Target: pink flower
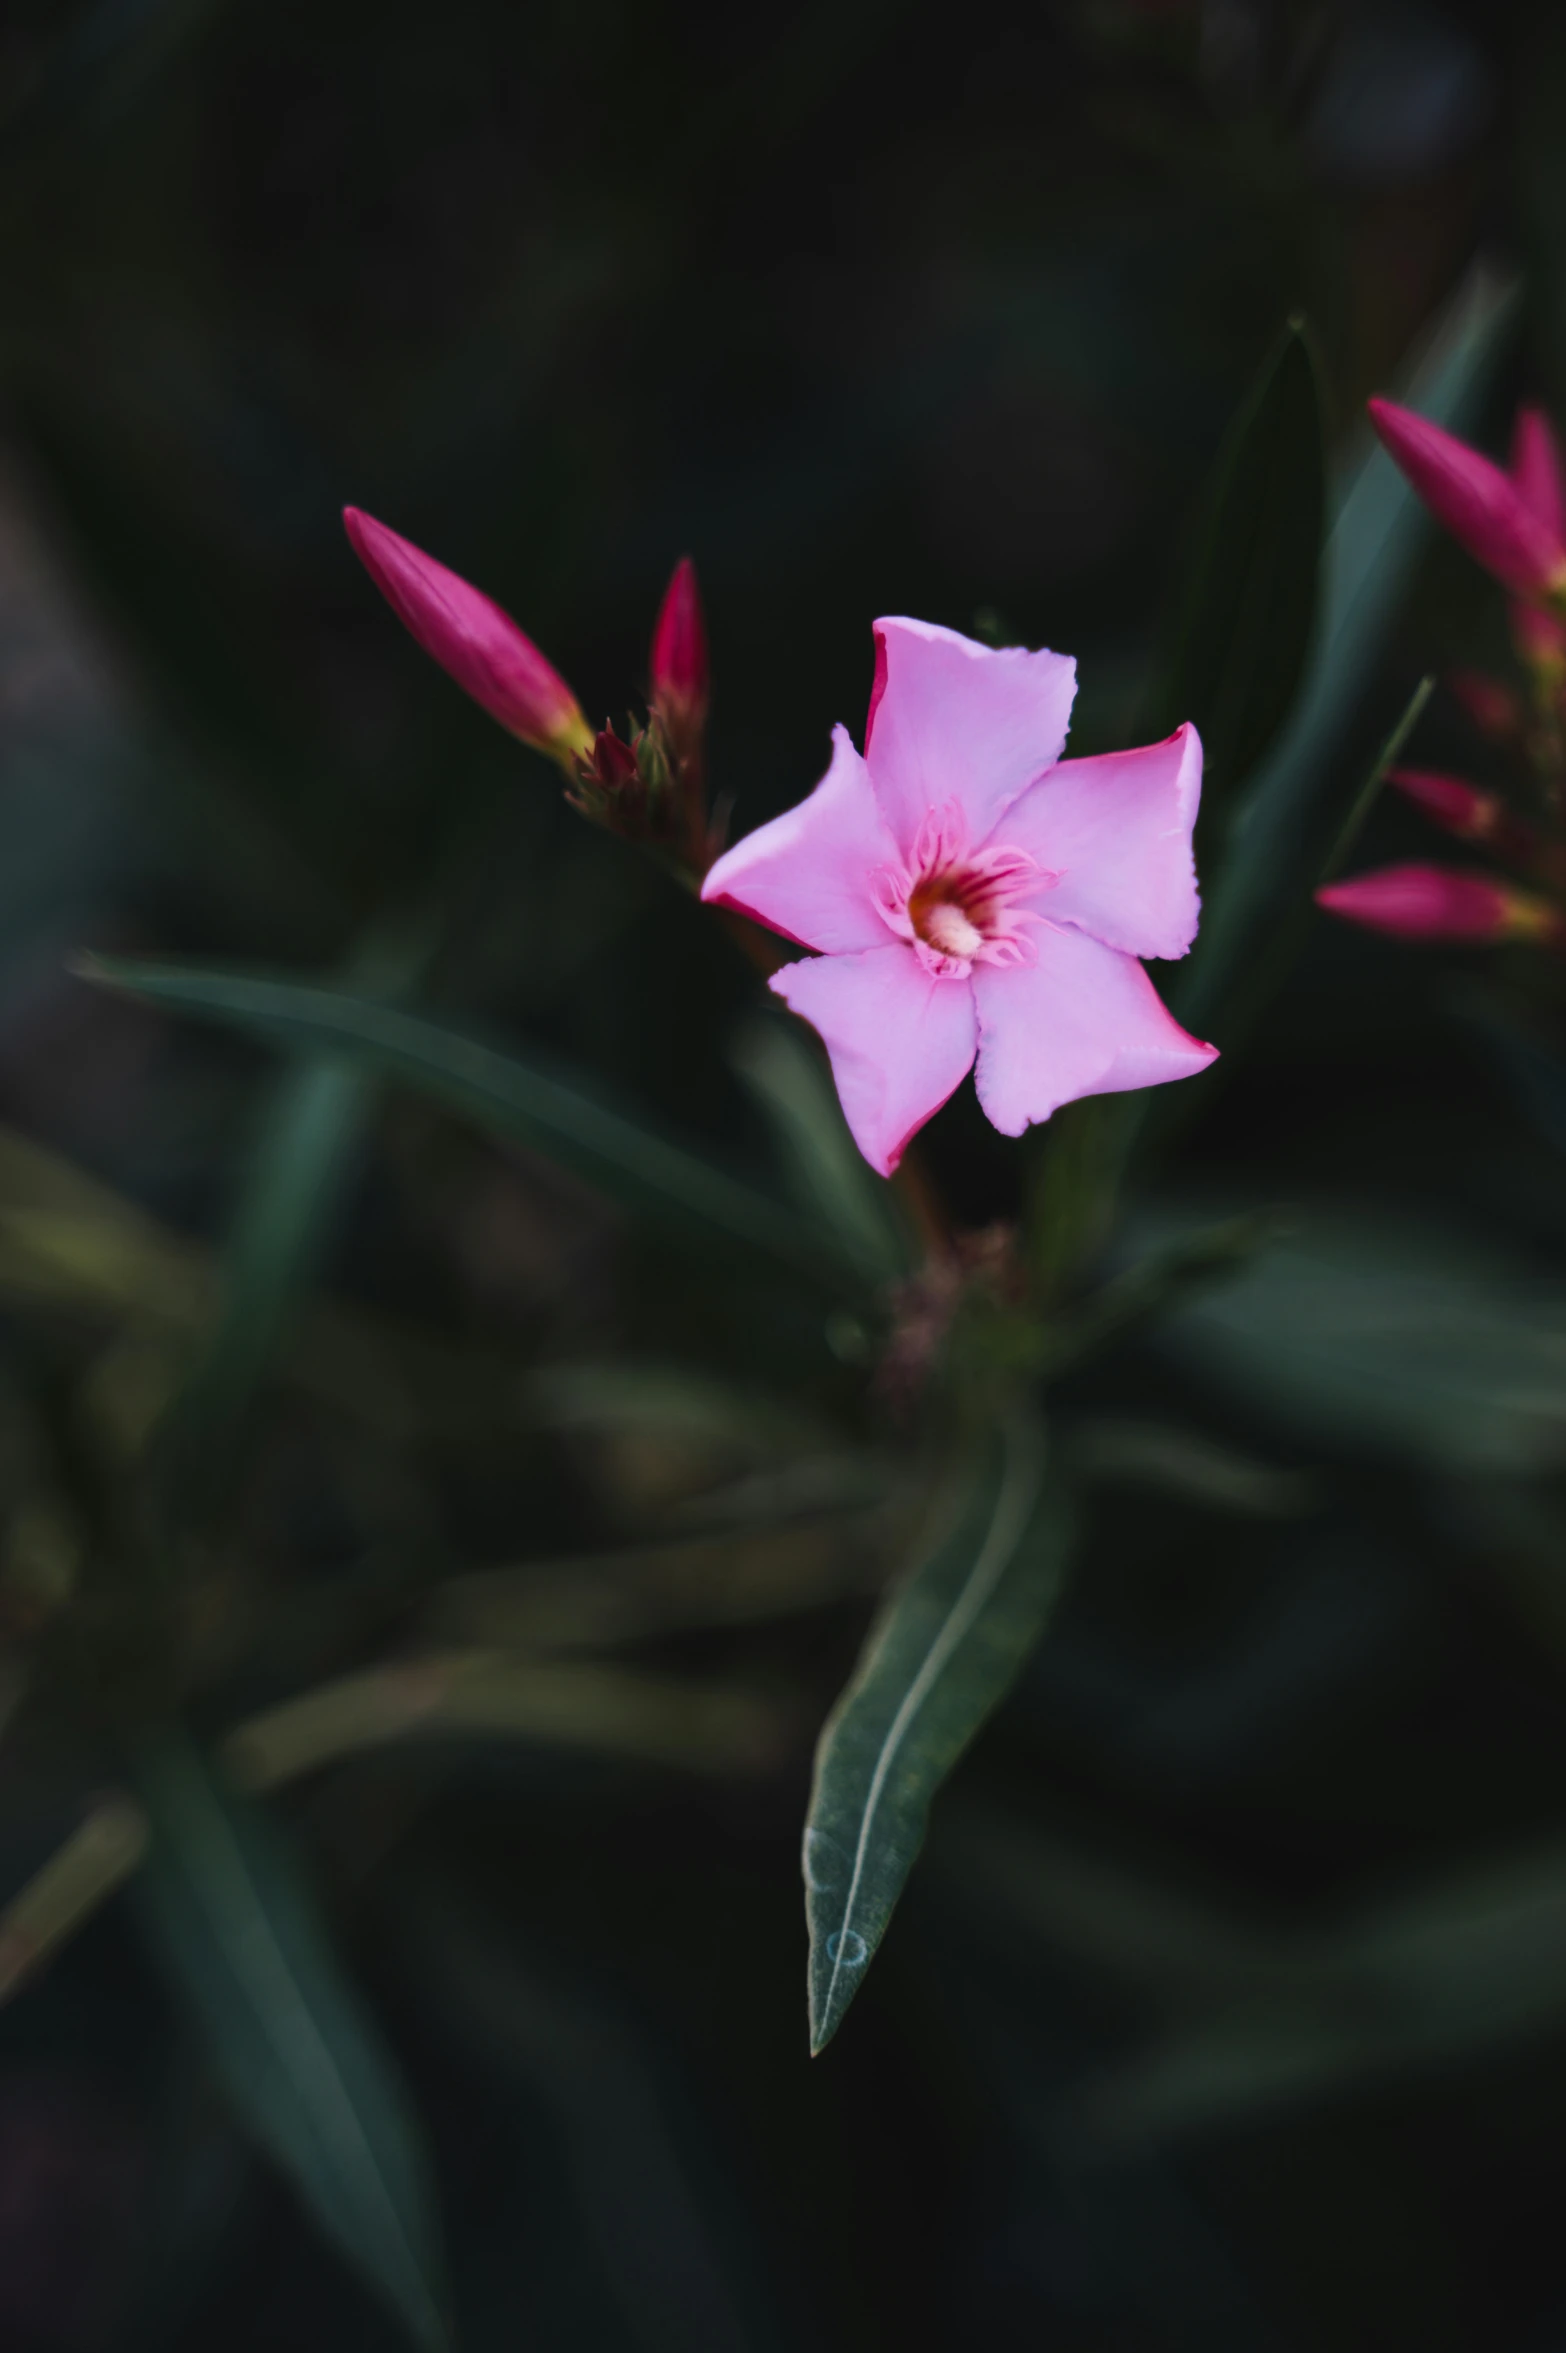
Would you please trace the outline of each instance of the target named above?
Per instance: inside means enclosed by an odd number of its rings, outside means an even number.
[[[350,507],[344,510],[345,527],[353,547],[385,597],[419,644],[488,712],[515,736],[566,764],[592,748],[594,737],[569,686],[511,618],[487,596],[370,516]]]
[[[1525,485],[1478,452],[1429,421],[1389,401],[1372,399],[1368,405],[1373,424],[1395,461],[1444,527],[1482,564],[1518,596],[1533,602],[1566,594],[1566,551],[1558,516],[1535,504],[1541,488],[1530,467]]]
[[[993,1125],[1012,1136],[1079,1096],[1143,1087],[1198,1072],[1216,1051],[1187,1035],[1166,1012],[1138,958],[1183,956],[1196,933],[1199,907],[1190,839],[1200,791],[1201,747],[1189,725],[1155,747],[1060,763],[1075,687],[1075,663],[1050,651],[993,650],[926,622],[888,618],[875,624],[876,668],[863,758],[838,726],[828,773],[806,801],[737,844],[708,872],[702,897],[739,910],[820,955],[782,968],[769,984],[822,1035],[850,1129],[870,1165],[889,1176],[912,1136],[954,1092],[978,1057],[978,1097]]]
[[[652,698],[655,706],[700,726],[708,710],[710,687],[706,632],[694,565],[689,557],[681,559],[672,576],[655,624],[650,661]]]
[[[1495,944],[1524,938],[1559,945],[1563,930],[1562,916],[1548,901],[1481,872],[1407,863],[1382,869],[1321,888],[1315,893],[1317,903],[1333,914],[1395,937],[1432,943]]]

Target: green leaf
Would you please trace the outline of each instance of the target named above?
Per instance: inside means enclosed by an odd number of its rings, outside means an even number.
[[[312,1060],[287,1071],[268,1104],[254,1160],[234,1219],[220,1316],[173,1409],[171,1471],[195,1499],[210,1500],[219,1491],[232,1458],[235,1437],[301,1288],[308,1282],[347,1183],[374,1099],[375,1088],[368,1074],[339,1063]]]
[[[1204,1372],[1290,1436],[1335,1440],[1356,1454],[1373,1454],[1457,1473],[1550,1473],[1566,1459],[1566,1288],[1458,1233],[1327,1205],[1296,1213],[1289,1236],[1256,1256],[1236,1275],[1166,1314],[1156,1344],[1187,1368]]]
[[[841,1242],[767,1195],[642,1126],[572,1081],[514,1054],[501,1053],[459,1030],[354,992],[238,972],[94,959],[82,966],[86,976],[251,1035],[283,1051],[334,1054],[394,1077],[461,1111],[487,1129],[519,1139],[640,1211],[709,1242],[715,1234],[806,1274],[830,1290],[856,1289],[860,1279]]]
[[[1344,738],[1381,654],[1429,523],[1423,508],[1385,452],[1376,446],[1353,473],[1338,504],[1327,548],[1323,615],[1307,677],[1287,726],[1238,805],[1217,871],[1207,879],[1201,935],[1171,997],[1178,1018],[1197,1033],[1225,1043],[1230,1004],[1279,910],[1315,878],[1330,832]],[[1470,427],[1516,311],[1515,290],[1477,271],[1455,297],[1401,396],[1410,406],[1456,432]]]
[[[819,2052],[834,2034],[866,1974],[918,1851],[935,1791],[1015,1679],[1062,1585],[1070,1530],[1064,1497],[1048,1466],[1043,1426],[1021,1411],[975,1444],[951,1485],[927,1549],[879,1614],[851,1680],[820,1736],[804,1844],[810,1950],[809,1995],[811,2051]]]
[[[1301,321],[1287,325],[1230,432],[1211,482],[1179,636],[1152,732],[1164,736],[1186,719],[1195,722],[1205,746],[1203,820],[1264,753],[1289,712],[1305,668],[1316,618],[1318,569],[1325,522],[1326,493],[1322,404],[1317,364]]]
[[[586,1554],[467,1572],[440,1581],[424,1614],[441,1636],[454,1641],[533,1654],[634,1643],[687,1628],[745,1624],[817,1609],[880,1590],[892,1535],[907,1525],[895,1499],[884,1495],[855,1509],[709,1533],[610,1553]]]
[[[1347,860],[1390,771],[1398,764],[1434,689],[1434,678],[1428,675],[1420,681],[1347,806],[1327,854],[1316,869],[1302,877],[1292,903],[1281,900],[1271,932],[1247,971],[1244,998],[1230,1010],[1225,1046],[1230,1054],[1245,1043],[1282,987],[1320,917],[1311,897],[1314,889],[1334,878]],[[1180,1106],[1163,1115],[1167,1126],[1178,1124]],[[1342,794],[1334,793],[1332,803],[1342,807]]]
[[[390,2059],[340,1969],[281,1833],[263,1814],[222,1792],[193,1748],[171,1737],[144,1752],[135,1778],[152,1837],[136,1892],[151,1944],[179,1997],[202,2021],[215,2064],[242,2119],[289,2175],[314,2217],[402,2319],[413,2342],[437,2353],[450,2342],[442,2315],[436,2229],[421,2142]]]
[[[735,1069],[766,1117],[781,1148],[791,1193],[803,1208],[837,1233],[870,1283],[883,1282],[908,1272],[913,1261],[909,1235],[899,1219],[897,1192],[874,1175],[852,1139],[818,1045],[796,1020],[785,1024],[763,1015],[745,1025],[731,1053]]]
[[[176,1402],[169,1433],[169,1470],[198,1510],[218,1495],[233,1461],[239,1429],[302,1291],[308,1286],[343,1202],[377,1099],[373,1074],[331,1055],[295,1062],[272,1084],[225,1249],[222,1311]],[[376,926],[358,944],[345,977],[372,994],[396,996],[426,962],[427,936],[394,934]]]

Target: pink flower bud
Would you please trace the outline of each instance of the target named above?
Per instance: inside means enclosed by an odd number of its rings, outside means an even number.
[[[1482,872],[1413,864],[1385,868],[1318,889],[1316,903],[1337,916],[1398,938],[1430,943],[1491,944],[1526,939],[1560,945],[1563,934],[1562,917],[1551,903]]]
[[[1481,733],[1498,742],[1515,743],[1521,738],[1524,723],[1522,707],[1517,695],[1510,686],[1479,671],[1461,668],[1448,674],[1446,684],[1473,724]]]
[[[1518,413],[1514,429],[1510,471],[1511,479],[1530,510],[1561,542],[1566,543],[1566,485],[1563,481],[1561,454],[1555,433],[1543,408],[1525,404]],[[1521,658],[1533,667],[1557,671],[1566,670],[1566,623],[1528,602],[1513,603],[1511,618],[1514,640]]]
[[[414,638],[470,696],[515,736],[566,764],[592,747],[593,735],[569,686],[511,618],[487,596],[370,516],[348,507],[343,518],[350,541],[369,573]]]
[[[1387,779],[1438,826],[1462,839],[1485,842],[1504,859],[1527,860],[1538,850],[1539,838],[1534,829],[1515,816],[1501,798],[1462,779],[1435,772],[1398,769],[1391,771]]]
[[[1536,601],[1566,593],[1566,547],[1550,521],[1536,512],[1515,482],[1489,459],[1426,419],[1383,399],[1369,402],[1370,417],[1389,452],[1425,503],[1458,542],[1517,596]]]
[[[1532,512],[1553,532],[1558,542],[1566,543],[1566,489],[1559,443],[1546,412],[1537,404],[1524,404],[1518,411],[1513,434],[1510,477]]]
[[[656,622],[650,657],[652,699],[656,708],[699,731],[708,711],[710,687],[707,637],[694,564],[685,556],[675,567]]]

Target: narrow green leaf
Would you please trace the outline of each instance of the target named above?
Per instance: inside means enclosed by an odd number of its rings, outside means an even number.
[[[1171,1309],[1158,1327],[1155,1345],[1188,1372],[1201,1373],[1289,1435],[1338,1442],[1349,1451],[1440,1468],[1444,1473],[1548,1475],[1566,1461],[1566,1286],[1456,1230],[1440,1230],[1345,1205],[1296,1208],[1286,1234],[1223,1281]]]
[[[1277,912],[1318,870],[1331,819],[1322,817],[1338,779],[1342,742],[1381,653],[1427,528],[1426,513],[1386,453],[1377,447],[1358,466],[1338,503],[1326,554],[1323,614],[1307,676],[1289,722],[1237,807],[1217,871],[1206,877],[1202,935],[1171,996],[1179,1019],[1198,1034],[1226,1043],[1224,1014]],[[1461,288],[1400,397],[1421,413],[1458,432],[1470,426],[1516,311],[1515,290],[1478,271]]]
[[[1277,341],[1227,439],[1206,496],[1204,517],[1178,640],[1151,731],[1162,736],[1188,718],[1201,733],[1205,755],[1203,811],[1205,821],[1267,748],[1287,715],[1304,672],[1316,620],[1318,570],[1325,522],[1326,490],[1321,392],[1314,351],[1300,321],[1291,321]]]
[[[253,1036],[285,1052],[332,1053],[404,1081],[497,1132],[518,1138],[642,1212],[709,1240],[716,1234],[782,1263],[833,1290],[857,1288],[859,1277],[841,1242],[767,1195],[642,1126],[570,1080],[512,1053],[505,1054],[456,1029],[350,991],[238,972],[94,959],[82,967],[87,976]]]
[[[1338,874],[1351,854],[1391,769],[1398,763],[1434,689],[1435,676],[1427,674],[1417,685],[1401,715],[1381,749],[1357,795],[1348,808],[1316,879],[1320,884],[1328,883]]]
[[[593,1662],[531,1664],[494,1652],[433,1654],[362,1670],[299,1694],[237,1726],[223,1745],[223,1761],[245,1790],[262,1791],[391,1741],[420,1738],[534,1742],[723,1775],[773,1769],[788,1749],[790,1727],[786,1710],[759,1690]]]
[[[1399,761],[1435,686],[1433,677],[1422,678],[1350,801],[1345,806],[1341,788],[1323,799],[1329,816],[1334,805],[1344,810],[1338,829],[1320,866],[1300,877],[1291,902],[1280,899],[1276,919],[1266,943],[1261,943],[1247,973],[1243,1000],[1231,1007],[1225,1043],[1230,1054],[1245,1042],[1286,982],[1289,973],[1307,943],[1313,923],[1320,918],[1311,894],[1314,888],[1334,878],[1347,860],[1391,770]]]
[[[1062,1583],[1070,1530],[1064,1497],[1048,1466],[1043,1426],[1021,1411],[975,1445],[952,1483],[928,1548],[880,1612],[855,1672],[821,1734],[805,1835],[811,2049],[818,2053],[833,2036],[867,1972],[921,1844],[933,1794],[1014,1680],[1042,1627]]]
[[[284,1074],[267,1105],[254,1161],[239,1202],[229,1245],[222,1310],[175,1407],[174,1444],[183,1479],[209,1498],[220,1487],[246,1407],[259,1384],[299,1292],[307,1284],[346,1186],[374,1099],[371,1076],[339,1062],[304,1061]]]
[[[287,1066],[269,1090],[225,1248],[221,1310],[176,1399],[161,1437],[165,1482],[183,1509],[200,1515],[219,1496],[231,1471],[244,1418],[299,1299],[313,1277],[361,1151],[378,1095],[373,1074],[333,1056],[315,1056]],[[425,961],[428,937],[374,927],[360,940],[344,976],[348,985],[393,998],[410,984]]]
[[[732,1050],[733,1066],[767,1119],[780,1147],[791,1192],[802,1208],[836,1232],[870,1283],[884,1282],[908,1271],[913,1260],[909,1236],[899,1219],[897,1193],[872,1173],[849,1132],[818,1045],[799,1024],[761,1016],[746,1024]]]
[[[436,2229],[419,2136],[391,2062],[337,1963],[280,1831],[262,1813],[222,1792],[195,1751],[172,1737],[143,1753],[135,1779],[152,1838],[136,1891],[149,1939],[179,1998],[200,2017],[217,2068],[242,2119],[288,2174],[320,2225],[401,2317],[413,2342],[438,2353],[449,2343],[441,2308]]]

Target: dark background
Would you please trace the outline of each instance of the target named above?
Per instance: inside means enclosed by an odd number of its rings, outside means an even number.
[[[504,738],[406,640],[351,557],[337,517],[351,499],[486,587],[548,649],[596,720],[636,702],[660,589],[681,552],[698,562],[714,649],[713,776],[744,832],[815,781],[834,720],[862,723],[874,614],[901,611],[1078,653],[1077,745],[1131,742],[1209,465],[1282,320],[1303,309],[1322,353],[1336,456],[1478,254],[1525,282],[1484,434],[1496,446],[1517,393],[1566,399],[1566,39],[1552,7],[1093,5],[959,11],[853,0],[783,11],[413,0],[10,0],[0,51],[0,1113],[199,1248],[225,1232],[272,1067],[258,1054],[86,989],[66,962],[84,944],[330,970],[372,926],[422,942],[422,1000],[555,1049],[731,1157],[763,1149],[726,1051],[754,977],[658,872],[563,808],[553,772]],[[796,1847],[814,1729],[855,1655],[862,1601],[649,1646],[688,1673],[758,1680],[787,1710],[787,1752],[759,1773],[705,1776],[521,1741],[351,1762],[284,1794],[305,1868],[425,2120],[462,2346],[869,2350],[884,2345],[1148,2349],[1566,2349],[1559,2178],[1566,2113],[1566,1608],[1557,1468],[1566,1421],[1562,1164],[1461,1014],[1483,960],[1418,953],[1319,924],[1283,996],[1180,1146],[1179,1185],[1227,1204],[1328,1199],[1375,1275],[1408,1238],[1542,1336],[1526,1376],[1463,1326],[1479,1393],[1545,1436],[1463,1449],[1131,1352],[1089,1380],[1075,1411],[1163,1417],[1271,1467],[1250,1501],[1106,1488],[1056,1630],[949,1793],[874,1978],[827,2056],[806,2062]],[[0,2018],[0,2345],[21,2353],[401,2342],[213,2092],[200,2042],[119,1900]],[[635,1543],[744,1456],[726,1431],[543,1433],[497,1407],[444,1413],[410,1443],[276,1381],[257,1405],[178,1696],[198,1732],[414,1639],[430,1586],[466,1567]],[[480,1391],[557,1358],[701,1366],[863,1427],[858,1386],[798,1304],[642,1243],[591,1194],[397,1097],[367,1130],[321,1270],[340,1302],[438,1337]],[[77,1561],[118,1562],[122,1490],[81,1457],[84,1394],[152,1415],[183,1349],[154,1265],[111,1301],[53,1294],[7,1244],[0,1282],[6,1536],[0,1634],[37,1672],[0,1762],[2,1895],[21,1883],[115,1770],[115,1729],[146,1661],[56,1635]],[[1348,752],[1362,767],[1423,669],[1507,657],[1497,599],[1461,556],[1431,543]],[[965,1221],[1015,1214],[1025,1159],[960,1100],[931,1133],[931,1167]],[[1438,697],[1420,753],[1477,772],[1490,755]],[[1407,810],[1381,808],[1367,858],[1439,851]]]

